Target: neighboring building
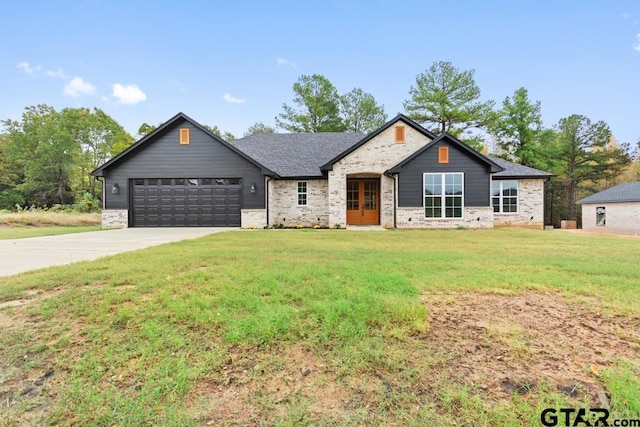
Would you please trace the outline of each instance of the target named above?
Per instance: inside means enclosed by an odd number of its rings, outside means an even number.
[[[602,191],[585,198],[579,200],[575,203],[582,205],[582,229],[588,231],[627,234],[640,234],[640,182],[633,182],[629,183],[624,183]]]
[[[389,228],[448,228],[463,227],[484,228],[496,225],[511,225],[543,228],[544,183],[552,174],[480,154],[449,134],[435,135],[403,115],[399,115],[369,135],[353,133],[314,133],[258,134],[227,143],[184,114],[180,113],[92,173],[103,179],[103,227],[222,226],[262,227],[280,225],[287,227],[298,226],[345,227],[349,225],[379,225]]]

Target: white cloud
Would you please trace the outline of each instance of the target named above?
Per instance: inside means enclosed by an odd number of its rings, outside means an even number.
[[[69,83],[65,85],[64,90],[64,94],[68,96],[74,97],[78,97],[82,95],[90,95],[95,93],[96,88],[89,83],[84,81],[81,77],[74,77]]]
[[[30,75],[34,74],[33,73],[41,70],[41,66],[32,67],[26,62],[21,62],[17,64],[17,68],[22,70],[26,73]]]
[[[54,78],[58,78],[65,79],[69,78],[63,71],[62,69],[58,69],[58,71],[46,70],[45,73],[48,76]]]
[[[293,68],[297,68],[297,65],[293,62],[289,60],[284,58],[278,57],[276,60],[278,66],[290,66]]]
[[[124,85],[117,83],[113,85],[113,91],[112,96],[116,98],[118,103],[123,104],[127,104],[132,105],[146,100],[147,98],[146,94],[135,84],[131,85]]]
[[[635,50],[640,52],[640,34],[639,32],[636,36],[636,37],[638,41],[638,43],[632,47],[635,49]]]
[[[233,97],[230,93],[226,93],[223,95],[223,99],[228,102],[231,103],[238,104],[242,104],[246,102],[246,99],[242,99]]]

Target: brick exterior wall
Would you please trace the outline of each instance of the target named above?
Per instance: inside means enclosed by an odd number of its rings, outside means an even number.
[[[333,170],[329,171],[328,192],[329,223],[332,228],[337,224],[346,228],[346,181],[348,177],[364,177],[380,178],[380,224],[388,228],[393,227],[394,195],[395,179],[382,175],[385,171],[394,166],[428,143],[430,139],[409,126],[405,124],[405,143],[395,143],[395,125],[393,125],[333,165]],[[397,125],[404,125],[402,121]]]
[[[267,226],[267,209],[241,209],[241,227],[246,229],[247,228],[263,228]]]
[[[544,179],[520,179],[518,182],[518,213],[494,213],[495,220],[494,224],[497,226],[516,226],[540,229],[544,228]]]
[[[102,211],[102,229],[124,228],[128,228],[128,210],[119,210],[110,209]]]
[[[329,227],[329,210],[327,194],[328,188],[328,180],[314,179],[312,180],[304,180],[307,184],[307,206],[298,206],[298,197],[297,186],[298,180],[273,180],[269,182],[269,226],[281,224],[285,227],[294,227],[299,224],[309,228],[318,223],[321,227]],[[344,186],[346,189],[346,181]]]
[[[459,227],[472,228],[492,228],[494,225],[494,213],[492,207],[464,207],[463,218],[455,219],[439,219],[425,218],[425,213],[424,208],[418,207],[404,208],[400,206],[397,210],[397,228],[455,228]]]
[[[625,234],[640,234],[640,202],[627,202],[623,203],[608,203],[586,204],[582,204],[582,229],[587,231],[594,232]],[[596,207],[605,207],[605,226],[596,226]]]

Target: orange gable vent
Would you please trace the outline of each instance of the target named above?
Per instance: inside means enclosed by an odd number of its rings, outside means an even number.
[[[404,143],[405,141],[405,127],[403,126],[396,126],[395,129],[395,142],[398,143]]]
[[[190,140],[190,129],[188,128],[181,128],[180,131],[180,144],[183,145],[189,144]]]

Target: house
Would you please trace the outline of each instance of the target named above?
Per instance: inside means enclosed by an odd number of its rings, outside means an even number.
[[[575,203],[582,205],[582,229],[588,231],[627,234],[640,234],[640,182],[632,182],[618,185],[594,194],[588,197],[579,200]]]
[[[496,225],[513,225],[543,228],[544,183],[552,174],[481,154],[449,134],[435,135],[401,114],[368,135],[349,133],[258,134],[229,143],[221,139],[187,116],[180,113],[91,173],[103,179],[103,227],[216,226],[244,227],[297,226],[345,227],[349,225],[378,225],[389,228],[419,228],[492,227]]]

